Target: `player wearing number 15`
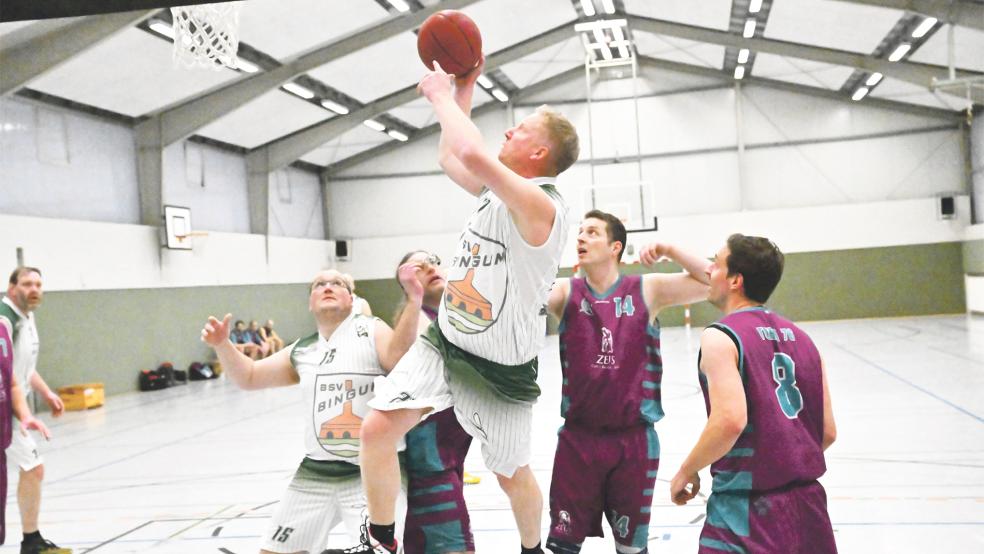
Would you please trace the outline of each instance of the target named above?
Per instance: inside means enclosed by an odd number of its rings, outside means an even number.
[[[826,470],[823,451],[834,442],[836,433],[824,368],[819,352],[809,336],[796,325],[763,306],[779,282],[784,264],[784,254],[767,238],[732,235],[708,269],[710,288],[709,301],[726,314],[702,333],[699,359],[699,375],[709,419],[698,441],[671,482],[671,500],[680,505],[696,496],[700,484],[697,472],[710,464],[713,481],[698,552],[709,554],[727,552],[824,554],[837,552],[823,488],[817,480]]]

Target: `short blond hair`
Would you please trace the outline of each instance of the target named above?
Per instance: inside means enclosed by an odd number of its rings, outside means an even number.
[[[552,157],[555,175],[562,173],[577,161],[580,149],[576,127],[562,114],[545,104],[536,109],[536,113],[541,116],[544,130],[546,130],[549,139],[553,146]]]
[[[345,273],[341,273],[341,277],[345,282],[348,286],[350,292],[355,292],[355,281],[352,275]]]

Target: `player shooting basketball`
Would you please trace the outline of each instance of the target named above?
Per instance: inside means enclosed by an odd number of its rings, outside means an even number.
[[[447,289],[437,319],[386,379],[377,379],[375,408],[363,423],[363,479],[369,503],[370,532],[363,551],[387,554],[399,550],[394,537],[394,507],[400,480],[396,449],[399,439],[425,416],[453,405],[462,428],[481,442],[485,462],[509,497],[519,529],[523,553],[539,553],[542,496],[530,467],[532,406],[540,392],[536,382],[537,355],[543,343],[547,294],[554,279],[567,233],[567,209],[555,186],[556,176],[576,162],[579,150],[576,130],[564,116],[544,106],[507,131],[498,157],[485,151],[482,134],[469,117],[475,81],[482,70],[481,65],[460,79],[446,74],[438,65],[422,79],[417,89],[432,104],[441,127],[439,158],[445,173],[459,186],[479,199],[462,232],[455,255],[448,267]]]

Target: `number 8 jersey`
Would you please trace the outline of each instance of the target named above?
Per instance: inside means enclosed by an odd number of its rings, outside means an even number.
[[[710,326],[723,332],[734,342],[738,352],[739,368],[746,397],[748,424],[730,451],[711,466],[714,492],[739,491],[766,491],[793,484],[810,482],[820,477],[826,470],[822,447],[824,403],[821,364],[818,350],[808,335],[790,321],[762,307],[754,307],[733,312]],[[698,372],[708,414],[710,410],[707,382],[703,373]]]

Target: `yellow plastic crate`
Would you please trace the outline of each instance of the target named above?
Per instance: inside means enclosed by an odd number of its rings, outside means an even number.
[[[86,383],[84,384],[71,385],[57,389],[58,393],[64,404],[65,409],[70,411],[85,410],[91,408],[102,406],[105,398],[104,385],[101,383]]]

